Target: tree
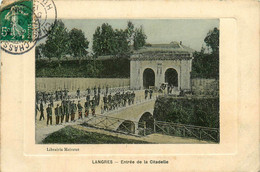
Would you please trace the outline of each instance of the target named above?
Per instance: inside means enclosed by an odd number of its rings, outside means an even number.
[[[88,52],[87,51],[89,43],[89,42],[85,36],[82,30],[80,29],[73,28],[69,33],[69,37],[70,41],[69,48],[70,52],[69,52],[73,57],[77,57],[79,58],[87,55]]]
[[[123,56],[128,56],[130,51],[130,48],[128,38],[128,32],[125,30],[121,30],[123,29],[117,30],[116,28],[114,35],[115,35],[114,39],[115,37],[115,48],[114,55],[117,55],[118,57]]]
[[[133,41],[134,29],[134,24],[130,21],[128,21],[127,25],[127,29],[126,30],[128,38],[127,39],[129,46],[131,46]]]
[[[69,46],[69,36],[68,29],[67,29],[62,21],[63,20],[58,20],[50,35],[48,35],[45,46],[45,56],[49,58],[55,57],[58,58],[59,61],[61,57],[67,54],[68,54]]]
[[[104,55],[114,55],[115,53],[115,41],[114,37],[115,37],[114,31],[111,25],[104,23],[101,27],[97,27],[97,28],[93,36],[93,51],[97,56]]]
[[[145,45],[145,41],[147,38],[144,32],[142,27],[138,28],[135,29],[133,23],[130,21],[128,21],[126,29],[113,29],[112,26],[106,23],[102,24],[102,26],[97,28],[93,36],[93,48],[92,46],[93,51],[96,56],[107,55],[112,55],[118,57],[128,57],[130,54],[130,47],[133,45],[136,50],[140,48]]]
[[[192,77],[207,78],[214,78],[218,79],[219,77],[219,30],[216,28],[212,29],[214,30],[210,30],[204,40],[204,41],[208,47],[210,47],[212,51],[211,53],[205,53],[205,49],[206,48],[202,47],[200,52],[195,52],[193,55],[194,59],[192,63]]]
[[[213,54],[220,52],[219,51],[219,29],[215,27],[213,30],[210,30],[204,40],[204,42],[205,42],[207,46],[211,48]]]
[[[142,26],[140,28],[136,28],[134,34],[134,43],[133,45],[135,50],[137,50],[144,46],[146,42],[147,37],[144,32]]]

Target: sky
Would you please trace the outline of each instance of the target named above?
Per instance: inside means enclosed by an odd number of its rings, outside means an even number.
[[[89,50],[91,51],[93,35],[97,27],[102,25],[103,23],[107,23],[111,25],[115,29],[125,29],[129,20],[137,27],[142,26],[147,37],[146,42],[152,44],[164,43],[167,44],[173,41],[178,41],[176,42],[182,41],[183,45],[189,46],[191,48],[195,50],[200,51],[202,46],[205,45],[204,40],[209,30],[211,30],[215,27],[219,28],[219,19],[81,19],[77,20],[73,19],[62,19],[68,29],[70,30],[74,28],[82,29],[85,35],[90,43],[89,46]],[[39,42],[45,42],[43,40]]]

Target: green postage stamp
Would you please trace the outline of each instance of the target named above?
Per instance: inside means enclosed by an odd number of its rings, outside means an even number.
[[[33,1],[21,1],[10,5],[1,10],[1,42],[2,40],[11,41],[31,41],[33,38],[33,24],[32,26],[33,18]]]
[[[0,36],[1,44],[1,49],[8,53],[14,54],[16,55],[25,53],[32,49],[36,44],[36,42],[42,39],[48,35],[54,27],[56,22],[57,13],[55,3],[51,0],[24,0],[22,1],[18,1],[9,5],[5,6],[1,8],[1,16],[0,20],[1,28],[0,27],[1,32]],[[50,19],[53,15],[54,19]]]

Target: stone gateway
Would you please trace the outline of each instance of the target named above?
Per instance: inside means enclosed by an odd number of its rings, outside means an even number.
[[[192,68],[192,54],[194,50],[177,42],[172,42],[169,44],[154,44],[146,46],[137,51],[131,56],[130,69],[130,85],[131,89],[144,89],[152,87],[160,88],[161,84],[166,83],[172,86],[176,87],[177,90],[191,90],[191,80],[190,75]]]

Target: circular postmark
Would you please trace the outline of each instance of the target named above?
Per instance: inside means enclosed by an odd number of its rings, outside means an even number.
[[[39,35],[39,29],[40,25],[39,21],[34,13],[33,14],[32,7],[32,2],[28,1],[23,1],[25,2],[21,2],[10,5],[6,7],[1,10],[1,36],[0,34],[1,40],[1,49],[5,51],[6,52],[13,54],[22,54],[29,51],[30,50],[34,47],[38,39]]]
[[[57,12],[56,7],[53,1],[54,0],[34,0],[33,8],[36,15],[39,20],[40,24],[39,35],[38,40],[45,38],[48,34],[50,34],[53,29],[55,26],[57,19]]]
[[[52,0],[36,0],[34,1],[21,1],[17,3],[12,4],[6,7],[1,10],[1,33],[0,37],[1,39],[1,49],[8,53],[13,54],[17,54],[17,55],[25,53],[29,51],[36,45],[37,41],[44,38],[49,34],[50,34],[56,23],[57,15],[56,6]]]

